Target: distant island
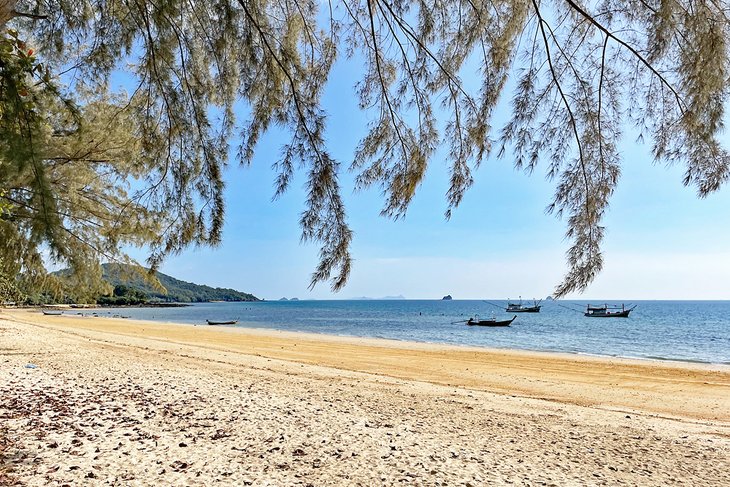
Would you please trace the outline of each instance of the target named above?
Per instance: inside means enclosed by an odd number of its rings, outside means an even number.
[[[445,296],[441,299],[444,300],[451,300],[453,299],[451,295],[450,294]]]
[[[398,295],[396,296],[386,296],[379,298],[374,298],[365,296],[349,298],[352,300],[405,300],[406,298],[402,295]]]
[[[102,278],[115,288],[111,294],[97,297],[97,304],[104,305],[135,305],[153,303],[186,303],[220,301],[228,302],[249,301],[259,301],[261,300],[252,294],[243,292],[228,288],[215,288],[205,285],[201,285],[180,280],[159,272],[154,274],[162,287],[156,286],[149,282],[131,265],[111,263],[102,264]],[[59,271],[60,275],[65,271]]]

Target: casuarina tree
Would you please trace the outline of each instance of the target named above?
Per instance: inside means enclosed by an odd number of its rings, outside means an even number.
[[[445,198],[447,219],[473,182],[473,170],[490,156],[510,157],[517,169],[533,172],[540,166],[556,184],[549,211],[565,218],[569,243],[567,272],[555,295],[583,290],[602,268],[603,217],[619,179],[622,160],[617,147],[626,127],[634,126],[651,146],[656,162],[685,166],[684,183],[696,187],[700,197],[715,191],[727,180],[729,156],[719,140],[728,93],[729,9],[718,0],[436,0],[343,0],[338,2],[238,0],[195,2],[176,0],[0,1],[0,29],[5,32],[0,53],[0,165],[3,240],[20,250],[18,259],[38,265],[42,248],[74,266],[119,255],[125,242],[149,245],[151,267],[190,244],[216,245],[220,240],[224,214],[223,173],[232,137],[238,134],[237,159],[244,165],[251,163],[261,135],[274,124],[287,132],[275,169],[276,195],[285,191],[297,170],[306,173],[308,193],[301,218],[302,238],[320,243],[320,261],[312,276],[312,285],[327,280],[336,291],[344,285],[351,269],[350,246],[352,238],[338,182],[344,166],[354,173],[358,188],[380,187],[384,193],[383,216],[403,218],[437,150],[445,147],[451,178]],[[371,121],[350,161],[334,160],[326,145],[327,116],[320,99],[337,57],[351,58],[363,68],[355,93]],[[107,93],[110,79],[121,72],[131,81],[129,94]],[[498,121],[493,114],[499,99],[511,96],[511,117]],[[479,74],[476,90],[462,77],[476,69]],[[237,118],[236,103],[242,100],[248,107],[246,119]],[[86,192],[87,183],[101,186]]]

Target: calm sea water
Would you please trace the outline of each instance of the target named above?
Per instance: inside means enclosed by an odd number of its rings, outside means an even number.
[[[353,336],[490,347],[563,352],[597,355],[730,364],[730,301],[634,301],[637,307],[628,318],[586,318],[582,313],[587,301],[543,302],[542,312],[535,314],[523,313],[507,328],[471,327],[455,322],[476,315],[485,318],[509,319],[512,315],[484,301],[455,300],[451,301],[429,300],[336,300],[330,301],[272,301],[249,303],[203,303],[181,308],[125,308],[121,313],[137,319],[205,325],[205,319],[218,320],[239,319],[236,327],[273,329]],[[118,314],[119,310],[103,310],[99,314]],[[494,300],[489,302],[504,306],[506,301]]]

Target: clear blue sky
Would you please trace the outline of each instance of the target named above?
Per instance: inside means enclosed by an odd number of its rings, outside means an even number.
[[[563,238],[566,223],[544,213],[555,187],[545,179],[545,164],[530,177],[514,170],[509,156],[502,160],[492,158],[475,173],[475,183],[448,223],[443,218],[448,180],[447,168],[438,155],[431,163],[426,180],[419,189],[405,220],[394,222],[378,216],[383,200],[378,188],[353,194],[352,175],[343,170],[341,178],[350,224],[355,233],[353,248],[354,266],[349,283],[340,293],[331,293],[327,283],[308,291],[309,278],[317,262],[317,244],[300,245],[299,217],[305,201],[303,175],[299,175],[285,196],[272,203],[274,176],[271,166],[278,156],[282,134],[272,130],[260,143],[251,168],[241,168],[233,161],[226,175],[227,212],[223,243],[220,247],[191,249],[166,261],[160,270],[179,279],[250,292],[262,298],[339,299],[401,295],[410,298],[440,298],[447,293],[458,299],[544,297],[550,294],[566,270],[564,255],[570,244]],[[593,299],[730,299],[730,216],[730,187],[700,201],[694,189],[682,186],[683,167],[654,166],[647,145],[637,145],[629,131],[622,146],[623,162],[621,179],[605,220],[604,271],[580,298]],[[367,116],[358,110],[353,88],[359,69],[353,60],[338,63],[331,77],[323,104],[329,113],[328,142],[332,154],[348,167],[358,140],[364,135]],[[498,129],[507,118],[503,102],[492,124]]]

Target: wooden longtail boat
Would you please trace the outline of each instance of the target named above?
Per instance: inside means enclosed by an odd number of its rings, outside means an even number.
[[[239,321],[238,320],[218,321],[210,320],[206,319],[207,324],[210,325],[231,325],[235,324]]]
[[[509,326],[515,320],[517,316],[515,314],[512,319],[508,320],[503,320],[499,321],[494,318],[485,320],[481,320],[477,317],[468,319],[465,323],[469,326],[485,326],[494,327]]]

